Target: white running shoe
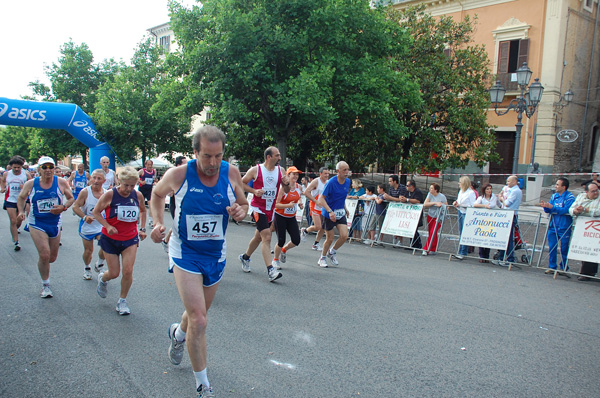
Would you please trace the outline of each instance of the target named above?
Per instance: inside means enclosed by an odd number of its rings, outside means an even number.
[[[319,259],[317,264],[321,267],[325,268],[328,267],[327,258],[323,256],[322,255]]]
[[[279,261],[277,260],[273,260],[272,263],[273,268],[275,268],[277,270],[281,270],[281,266]]]
[[[21,250],[21,246],[20,246],[19,242],[14,242],[14,251],[16,252]]]
[[[422,254],[422,256],[427,256],[428,254],[428,252],[427,251],[423,251]]]
[[[97,291],[98,295],[102,298],[106,298],[107,294],[107,282],[103,282],[102,279],[103,273],[102,271],[99,275],[98,273],[98,280]]]
[[[247,273],[251,272],[250,263],[250,259],[246,260],[243,258],[243,254],[242,253],[239,257],[240,260],[242,264],[242,270]]]
[[[214,398],[215,396],[212,387],[205,387],[204,385],[200,385],[197,390],[197,394],[199,398]]]
[[[362,242],[366,245],[370,245],[374,242],[372,240],[368,239],[367,239]]]
[[[318,251],[322,251],[322,248],[320,244],[318,243],[312,245],[312,250]]]
[[[84,270],[83,279],[86,280],[91,280],[92,278],[91,268],[87,267]]]
[[[280,258],[281,263],[286,263],[287,255],[286,253],[282,252],[281,251]]]
[[[53,294],[51,290],[49,285],[45,284],[44,283],[40,294],[41,298],[52,298],[53,296]]]
[[[184,352],[184,346],[185,340],[181,342],[177,341],[175,337],[175,333],[177,329],[180,325],[179,323],[172,323],[169,328],[169,337],[171,341],[168,351],[169,359],[173,365],[178,365],[181,363]]]
[[[307,234],[306,229],[305,227],[302,227],[300,231],[301,235],[301,241],[306,241]]]
[[[339,265],[339,261],[338,263],[335,253],[332,253],[330,250],[327,254],[327,256],[333,265]]]
[[[117,312],[119,312],[120,315],[123,316],[129,315],[131,313],[129,308],[125,299],[123,300],[118,302],[116,308],[115,308]]]
[[[274,267],[273,267],[268,271],[269,281],[272,282],[282,277],[282,274]]]

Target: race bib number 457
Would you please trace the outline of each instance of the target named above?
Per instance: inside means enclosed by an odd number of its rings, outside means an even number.
[[[187,239],[191,241],[210,240],[220,240],[224,239],[223,228],[223,214],[219,215],[186,215],[187,233]]]

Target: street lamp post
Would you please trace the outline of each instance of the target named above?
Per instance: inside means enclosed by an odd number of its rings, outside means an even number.
[[[544,88],[537,77],[526,92],[532,73],[525,62],[517,71],[517,82],[521,90],[521,95],[511,100],[505,111],[498,111],[498,105],[502,103],[506,90],[499,81],[489,90],[491,102],[494,104],[494,111],[499,116],[505,115],[511,110],[515,110],[518,116],[516,126],[515,148],[514,153],[513,166],[512,170],[513,174],[517,174],[521,132],[523,126],[522,121],[523,112],[529,119],[533,116],[542,96]]]

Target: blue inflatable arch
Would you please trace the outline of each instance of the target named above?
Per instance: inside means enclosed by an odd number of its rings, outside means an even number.
[[[7,125],[51,129],[64,129],[89,148],[89,156],[90,172],[101,167],[100,160],[104,155],[110,159],[110,168],[115,170],[115,158],[114,153],[107,143],[99,141],[96,137],[98,133],[90,118],[79,106],[69,103],[44,102],[21,100],[16,100],[0,97],[0,125]]]

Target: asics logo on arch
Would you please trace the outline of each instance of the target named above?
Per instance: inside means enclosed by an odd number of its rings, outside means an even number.
[[[45,110],[35,110],[23,108],[24,109],[14,108],[16,107],[9,108],[9,105],[5,103],[0,103],[0,117],[4,116],[8,112],[7,116],[9,119],[20,120],[25,120],[42,121],[46,120]]]
[[[85,127],[88,123],[85,121],[75,121],[74,123],[73,121],[73,126],[78,127]]]
[[[83,131],[94,138],[95,138],[98,133],[96,130],[91,127],[90,127],[88,122],[84,120],[77,120],[79,121],[75,121],[71,124],[75,127],[84,129],[83,130]]]

